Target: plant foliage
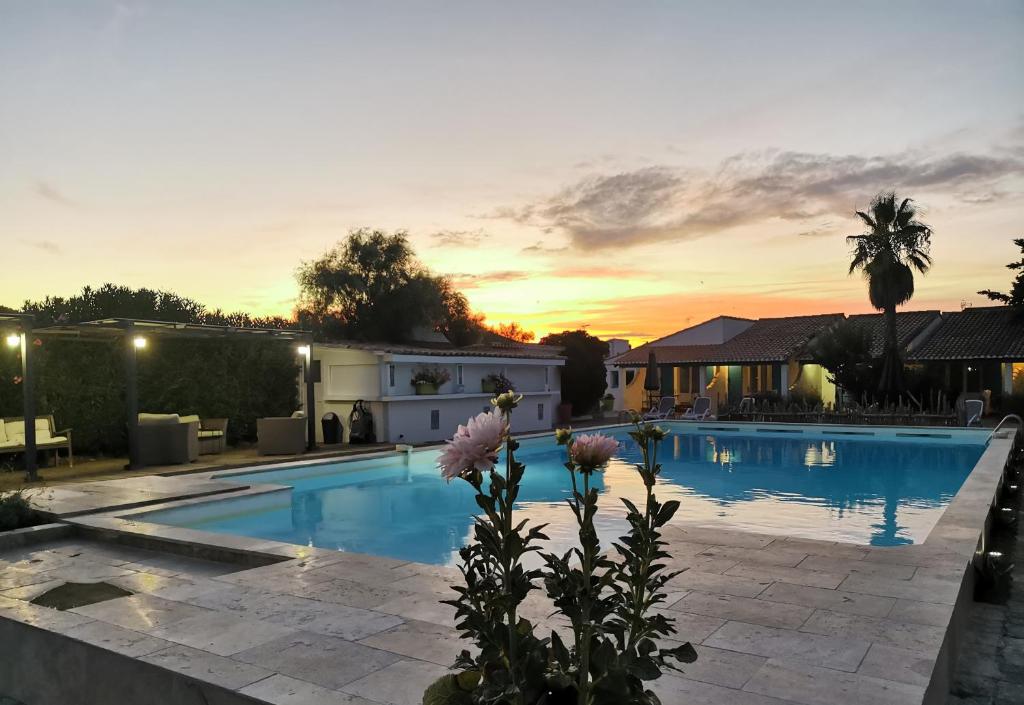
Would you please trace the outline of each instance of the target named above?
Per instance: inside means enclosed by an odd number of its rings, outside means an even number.
[[[572,404],[573,413],[577,415],[589,413],[596,405],[607,388],[606,372],[604,362],[609,350],[607,343],[581,329],[574,331],[565,331],[548,335],[541,339],[540,344],[558,347],[566,358],[566,362],[561,371],[561,396],[564,401]]]

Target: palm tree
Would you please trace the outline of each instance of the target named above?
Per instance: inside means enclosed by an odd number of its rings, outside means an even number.
[[[847,237],[847,241],[853,248],[849,274],[860,270],[868,281],[869,300],[874,308],[885,313],[885,344],[879,388],[882,392],[903,392],[903,364],[899,349],[896,314],[896,307],[909,301],[914,293],[914,270],[924,275],[931,265],[930,248],[931,227],[916,219],[917,213],[911,198],[898,201],[894,192],[884,192],[877,195],[870,204],[869,212],[857,211],[856,215],[868,226],[865,232]]]

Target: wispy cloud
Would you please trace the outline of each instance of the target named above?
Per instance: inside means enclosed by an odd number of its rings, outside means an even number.
[[[523,254],[553,254],[563,252],[567,250],[568,246],[557,246],[549,245],[541,241],[538,241],[532,245],[522,248],[520,252]]]
[[[471,289],[478,288],[484,284],[503,283],[525,280],[537,276],[538,273],[521,270],[504,270],[480,274],[464,273],[452,273],[447,275],[457,289]]]
[[[481,230],[468,231],[466,230],[443,230],[432,234],[430,237],[434,240],[435,246],[442,247],[474,247],[480,245],[488,235]]]
[[[54,255],[58,255],[62,253],[62,248],[55,242],[48,240],[34,240],[22,239],[21,242],[25,245],[41,251],[47,254]]]
[[[701,238],[737,227],[777,219],[801,222],[828,216],[849,217],[857,205],[864,205],[879,189],[894,188],[916,195],[969,193],[976,202],[1000,193],[996,187],[1004,178],[1024,176],[1024,157],[960,152],[939,156],[910,150],[893,155],[867,156],[772,151],[740,153],[723,161],[713,173],[659,166],[585,178],[548,197],[517,207],[499,209],[492,215],[536,227],[543,232],[565,234],[574,248],[592,250]],[[817,228],[799,231],[806,237],[815,237]]]
[[[63,193],[53,185],[43,181],[37,181],[34,186],[35,193],[40,197],[51,202],[67,207],[75,208],[80,207],[79,203]]]

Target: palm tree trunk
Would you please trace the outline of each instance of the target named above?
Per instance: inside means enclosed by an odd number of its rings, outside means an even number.
[[[885,392],[898,393],[903,391],[902,361],[899,348],[896,311],[894,306],[887,306],[884,311],[886,336],[881,373],[879,383],[879,392]]]

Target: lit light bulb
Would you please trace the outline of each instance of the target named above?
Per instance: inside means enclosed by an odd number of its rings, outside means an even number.
[[[133,340],[133,344],[136,349],[144,349],[147,344],[147,339],[141,336],[135,336]]]
[[[6,336],[6,341],[8,346],[13,348],[19,346],[21,341],[21,336],[16,333],[12,333]]]

